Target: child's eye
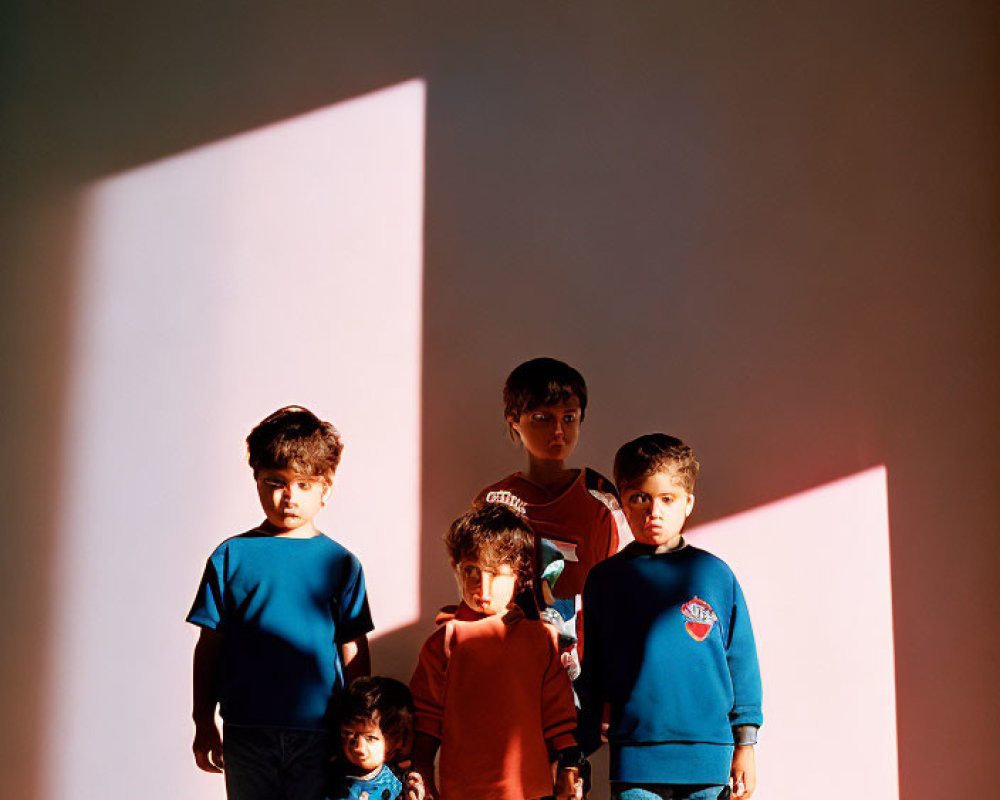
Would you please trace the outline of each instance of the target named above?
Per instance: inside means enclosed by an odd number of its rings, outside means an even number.
[[[531,415],[531,420],[535,422],[547,422],[549,418],[547,414],[541,413],[535,413]]]
[[[573,423],[576,419],[576,414],[565,414],[563,417],[564,424],[569,424]]]
[[[378,741],[378,737],[374,735],[366,735],[365,737],[366,741],[370,743],[374,743]]]
[[[641,493],[634,493],[628,497],[628,501],[630,505],[641,505],[647,503],[649,499],[648,495]]]
[[[297,484],[299,489],[304,490],[308,490],[311,486],[311,482],[307,481],[299,481]]]

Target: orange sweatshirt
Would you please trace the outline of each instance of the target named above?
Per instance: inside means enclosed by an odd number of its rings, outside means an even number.
[[[441,800],[524,800],[553,794],[551,753],[575,745],[576,714],[570,681],[560,663],[554,631],[541,621],[520,619],[508,624],[498,615],[485,617],[464,604],[443,608],[437,619],[438,627],[424,644],[410,685],[416,706],[416,729],[441,741],[439,773]]]

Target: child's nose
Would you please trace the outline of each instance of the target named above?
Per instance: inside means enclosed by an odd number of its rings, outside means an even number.
[[[481,579],[481,595],[482,599],[490,599],[491,594],[492,578],[488,573],[483,573]]]

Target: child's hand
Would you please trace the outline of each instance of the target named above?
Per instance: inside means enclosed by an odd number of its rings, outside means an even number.
[[[581,800],[584,796],[584,782],[577,767],[563,767],[558,770],[555,785],[555,796],[556,800]]]
[[[426,791],[423,779],[420,773],[416,772],[408,772],[405,779],[404,790],[403,795],[405,800],[425,800]]]
[[[196,731],[193,746],[194,755],[197,766],[204,771],[214,773],[221,773],[224,769],[224,764],[222,752],[222,742],[218,727],[214,719],[196,723]]]
[[[749,800],[756,788],[756,777],[755,754],[753,745],[735,746],[732,763],[731,772],[732,796],[744,800]]]

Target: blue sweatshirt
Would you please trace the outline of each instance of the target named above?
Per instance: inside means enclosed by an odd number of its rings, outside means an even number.
[[[579,742],[589,752],[599,747],[603,704],[610,704],[611,781],[722,784],[728,780],[734,740],[733,727],[762,724],[760,677],[752,629],[741,589],[730,568],[719,558],[690,545],[659,554],[653,547],[634,542],[618,554],[595,566],[588,577],[583,599],[584,637],[583,673],[576,686],[581,703]]]

